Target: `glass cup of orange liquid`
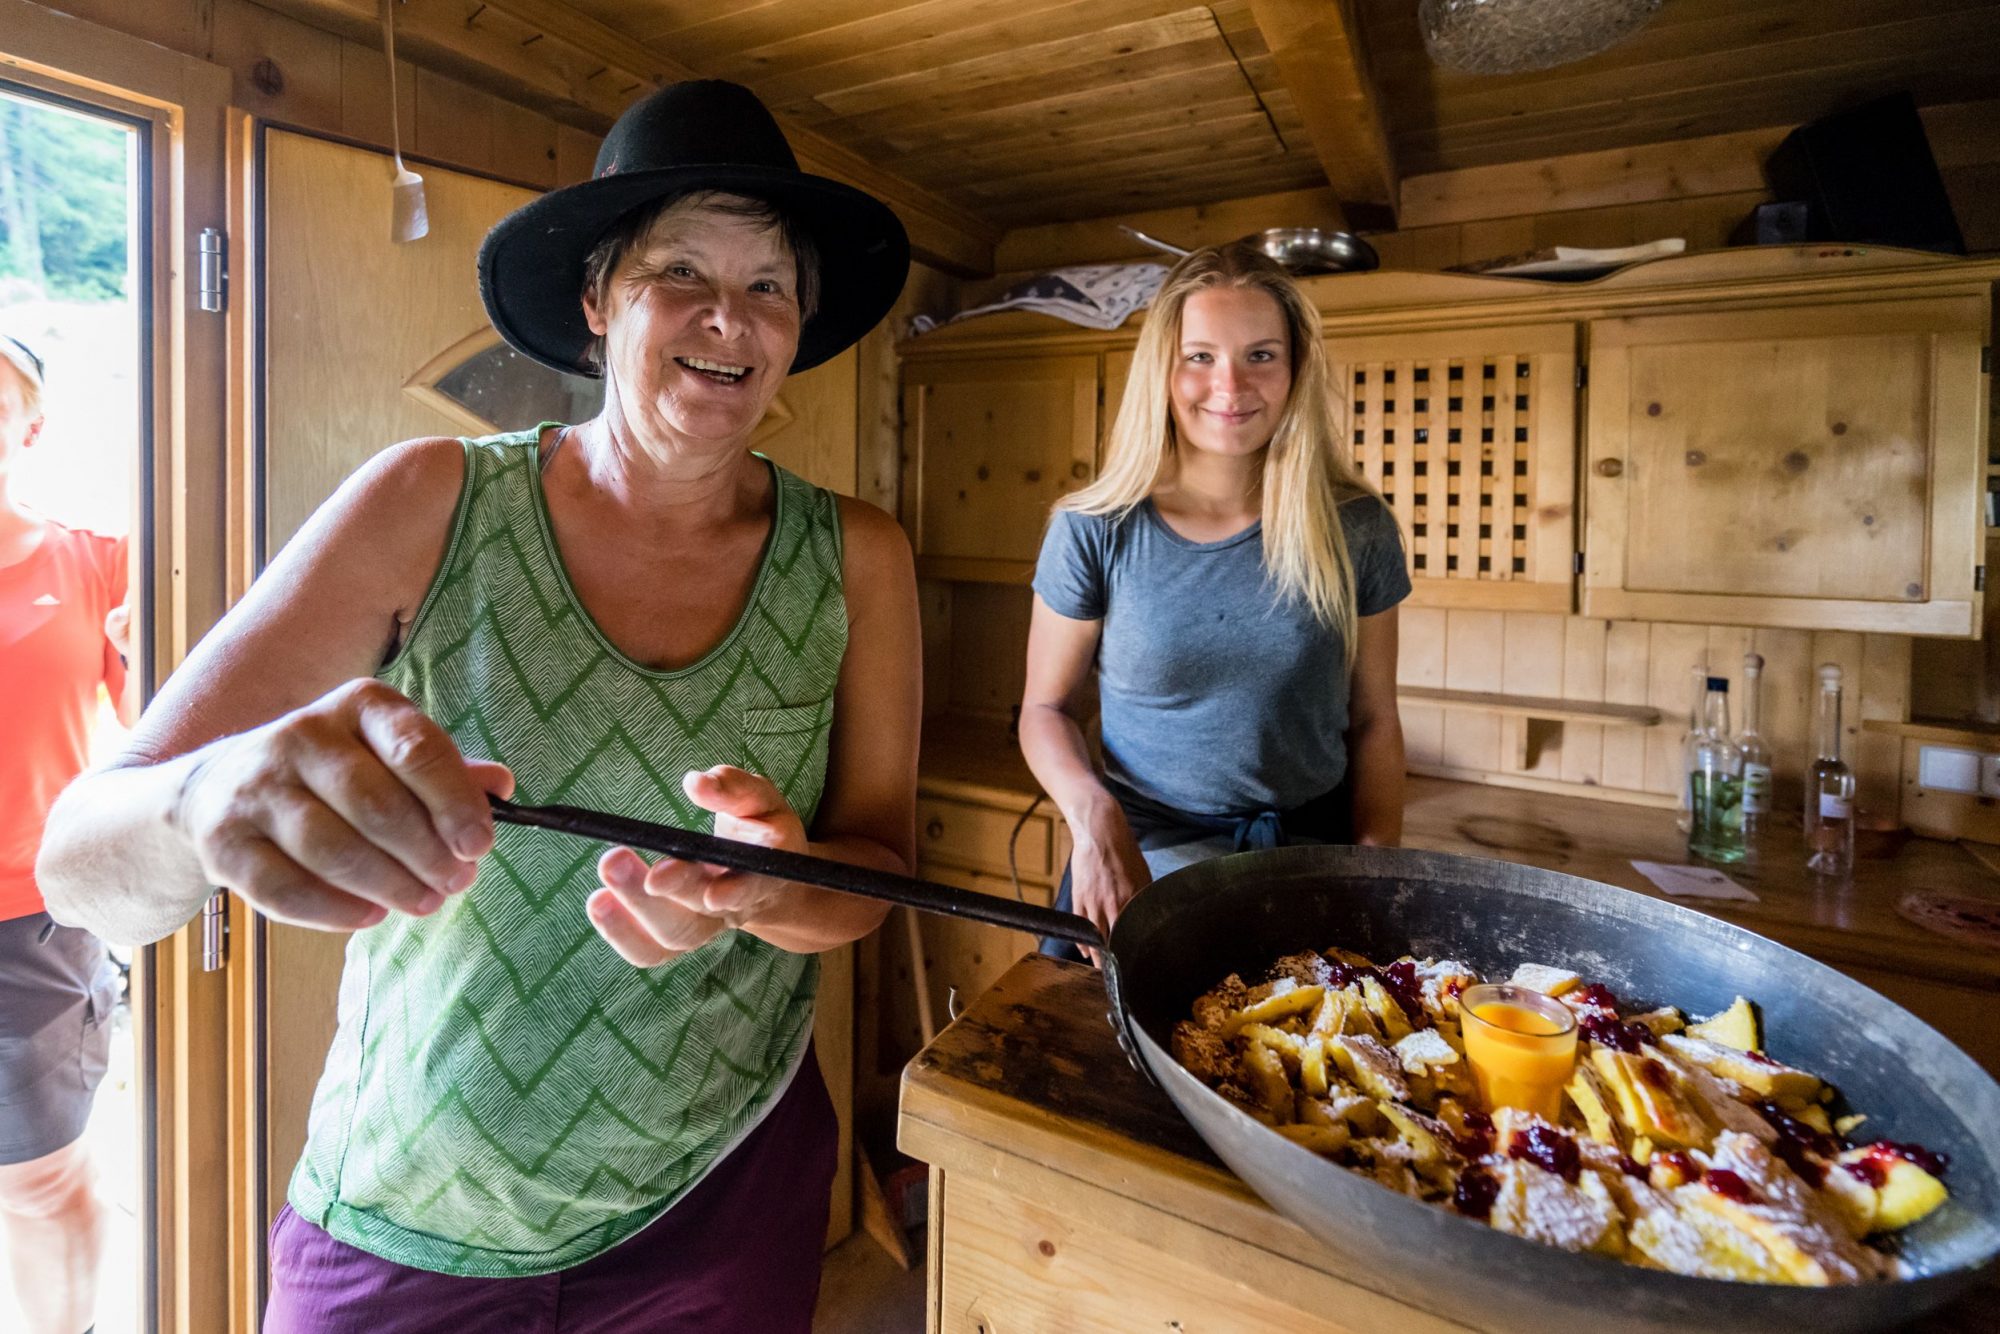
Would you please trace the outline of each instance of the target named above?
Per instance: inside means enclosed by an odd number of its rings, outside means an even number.
[[[1463,1040],[1481,1097],[1488,1111],[1505,1106],[1533,1113],[1553,1123],[1559,1119],[1563,1089],[1574,1071],[1578,1034],[1575,1016],[1567,1006],[1547,995],[1510,984],[1481,984],[1466,989],[1461,996]]]

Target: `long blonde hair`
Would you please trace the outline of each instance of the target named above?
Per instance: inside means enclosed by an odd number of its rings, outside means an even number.
[[[1282,594],[1301,598],[1321,622],[1341,635],[1351,673],[1356,625],[1356,575],[1338,512],[1341,502],[1376,493],[1356,469],[1340,437],[1336,386],[1324,351],[1319,313],[1280,265],[1246,246],[1234,244],[1193,250],[1169,271],[1141,330],[1123,397],[1105,441],[1105,466],[1094,483],[1061,499],[1057,507],[1091,515],[1124,517],[1174,474],[1179,443],[1169,400],[1171,375],[1178,359],[1184,306],[1196,292],[1226,287],[1262,290],[1275,300],[1287,326],[1293,377],[1287,402],[1264,455],[1262,482],[1263,559],[1267,575]]]

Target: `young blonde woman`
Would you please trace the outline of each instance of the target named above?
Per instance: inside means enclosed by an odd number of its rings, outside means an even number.
[[[1123,906],[1158,875],[1209,856],[1300,841],[1393,844],[1400,839],[1405,757],[1395,698],[1396,606],[1411,590],[1392,513],[1347,460],[1317,312],[1282,268],[1248,248],[1233,246],[1194,251],[1168,274],[1142,332],[1099,480],[1059,504],[1038,560],[1020,733],[1026,761],[1069,822],[1075,848],[1057,905],[1085,916],[1108,934]],[[1083,732],[1093,674],[1100,708],[1103,769],[1094,764]]]

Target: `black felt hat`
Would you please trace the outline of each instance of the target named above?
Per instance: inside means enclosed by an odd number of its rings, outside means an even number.
[[[811,234],[820,255],[818,310],[803,326],[792,371],[803,371],[840,353],[874,327],[894,304],[907,276],[910,246],[902,224],[884,203],[846,184],[803,172],[772,115],[748,88],[725,81],[691,81],[665,86],[624,111],[602,144],[592,180],[545,194],[496,223],[481,245],[478,268],[482,298],[492,323],[511,346],[538,362],[567,373],[596,376],[586,354],[594,339],[581,307],[585,260],[600,237],[625,214],[661,198],[694,190],[718,190],[767,201],[790,215]]]

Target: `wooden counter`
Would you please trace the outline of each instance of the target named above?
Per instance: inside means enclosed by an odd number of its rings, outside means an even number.
[[[1802,833],[1796,823],[1779,823],[1760,843],[1758,863],[1722,869],[1759,898],[1757,903],[1670,899],[1742,926],[1826,962],[1906,1007],[1945,1034],[1988,1070],[2000,1075],[2000,994],[2000,948],[1937,933],[1901,917],[1896,906],[1907,895],[1932,894],[2000,903],[2000,878],[1958,844],[1913,836],[1890,858],[1859,858],[1850,884],[1824,887],[1805,871]],[[1410,847],[1500,859],[1564,872],[1667,899],[1631,865],[1634,860],[1687,863],[1685,837],[1675,829],[1671,811],[1413,777],[1405,814],[1404,843]]]
[[[1470,1328],[1386,1298],[1295,1225],[1275,1214],[1213,1157],[1168,1101],[1129,1066],[1104,1018],[1105,997],[1093,970],[1033,956],[1019,963],[907,1067],[902,1084],[900,1148],[931,1165],[928,1328],[934,1334],[1039,1334],[1135,1330],[1307,1334],[1433,1334]],[[1943,1334],[1993,1334],[2000,1329],[2000,1305],[1988,1287],[1914,1329]]]
[[[1760,899],[1754,904],[1678,898],[1673,901],[1726,919],[1839,968],[1922,1017],[1996,1074],[2000,1074],[2000,948],[1933,932],[1899,915],[1896,905],[1907,895],[1931,894],[2000,903],[2000,876],[1957,843],[1912,836],[1888,858],[1860,858],[1851,884],[1827,889],[1805,871],[1802,832],[1795,816],[1779,817],[1758,847],[1758,862],[1723,869]],[[1404,842],[1406,846],[1502,860],[1570,873],[1658,897],[1666,897],[1632,867],[1633,860],[1683,864],[1691,859],[1670,811],[1609,801],[1412,776],[1408,781]],[[927,722],[922,764],[925,789],[948,795],[976,794],[983,801],[1025,809],[1038,790],[1004,724],[946,718]]]

